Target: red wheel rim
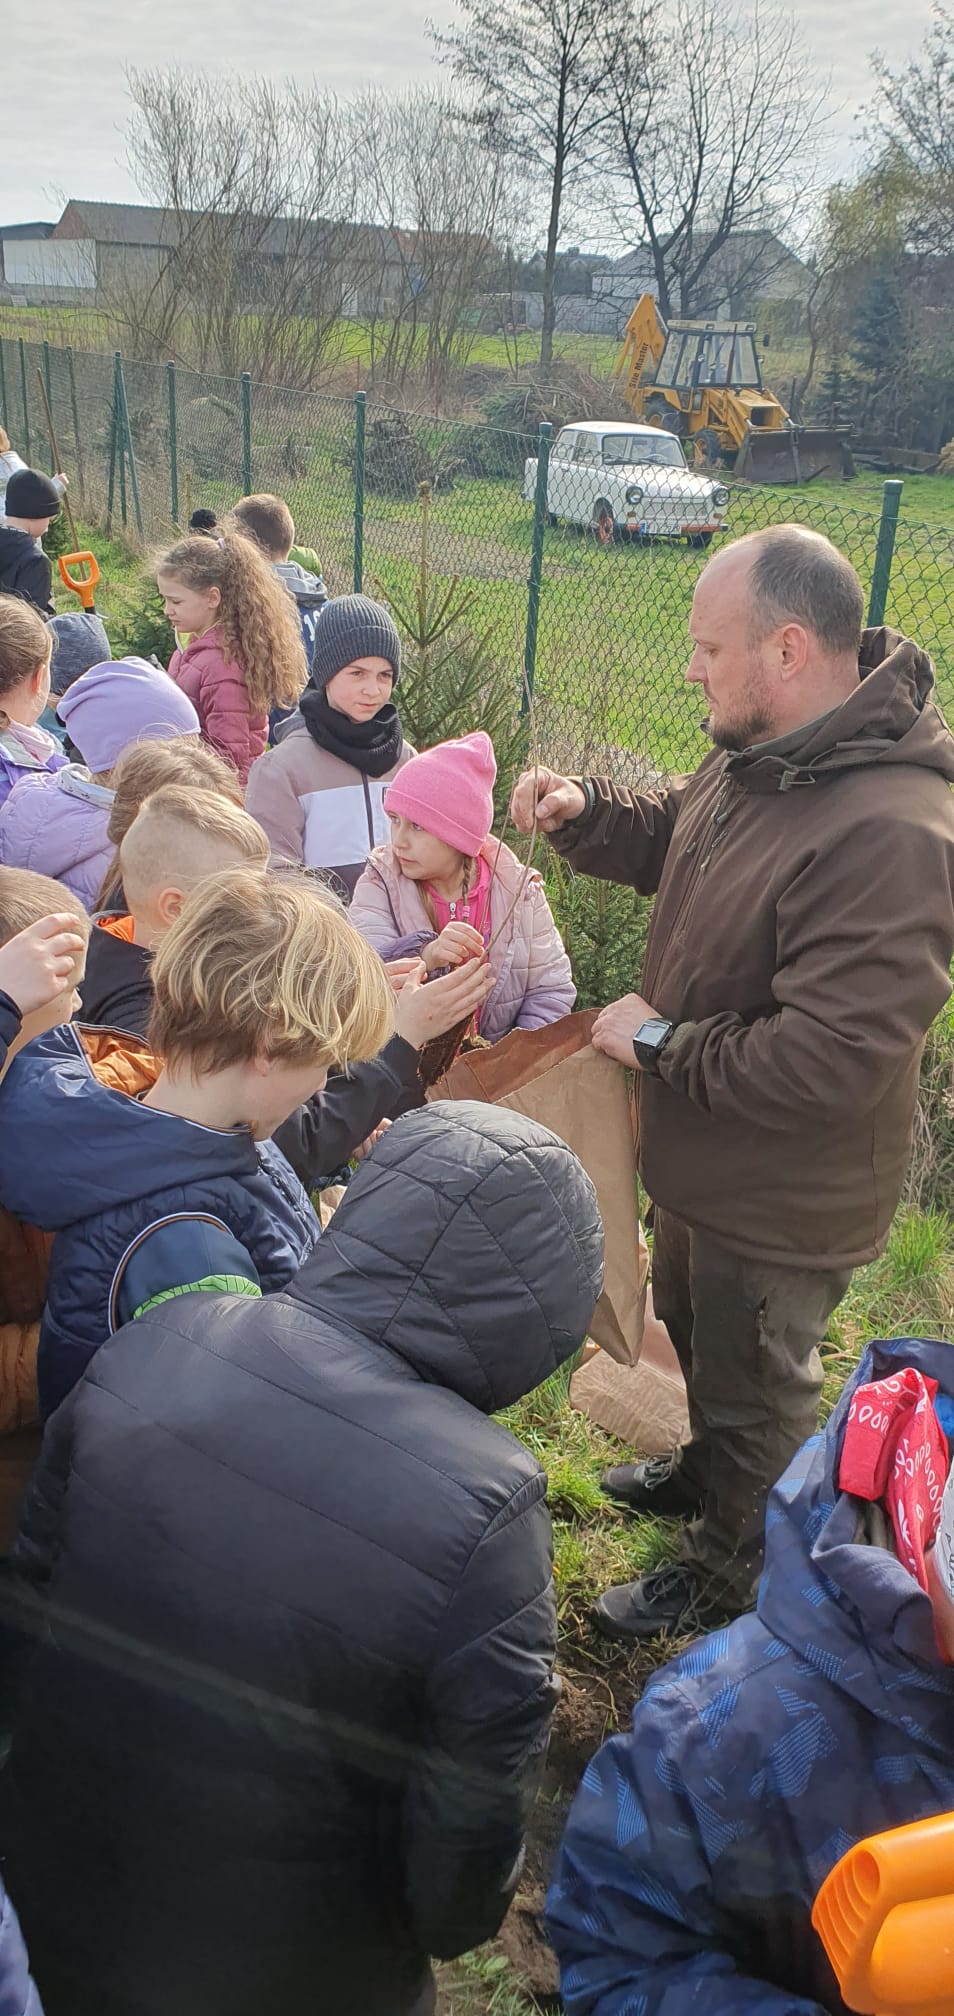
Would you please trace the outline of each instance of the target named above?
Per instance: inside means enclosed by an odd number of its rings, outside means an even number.
[[[597,523],[597,536],[601,544],[607,545],[613,542],[615,526],[612,517],[607,513],[602,513],[599,517]]]

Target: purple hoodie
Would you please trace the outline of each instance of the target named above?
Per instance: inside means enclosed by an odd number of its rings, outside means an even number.
[[[61,881],[91,911],[114,852],[106,833],[113,796],[111,789],[93,782],[83,766],[70,764],[53,771],[40,770],[21,777],[0,809],[0,862],[5,866],[29,869]]]

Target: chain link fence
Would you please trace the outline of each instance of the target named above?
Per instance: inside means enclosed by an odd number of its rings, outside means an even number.
[[[78,517],[159,549],[179,535],[198,505],[223,513],[241,495],[264,490],[283,495],[293,512],[298,542],[315,548],[332,593],[356,587],[419,608],[423,566],[431,594],[429,621],[439,615],[444,588],[473,631],[489,635],[495,677],[512,680],[514,711],[532,702],[539,753],[559,768],[607,770],[623,783],[695,765],[706,749],[699,696],[685,681],[691,596],[711,543],[760,527],[794,520],[828,534],[859,569],[874,621],[886,620],[913,634],[935,659],[941,704],[954,714],[954,533],[896,518],[901,484],[886,484],[883,503],[844,484],[781,489],[734,484],[718,471],[687,468],[679,445],[620,423],[567,427],[554,439],[411,415],[366,399],[327,396],[80,351],[3,337],[0,341],[0,415],[14,445],[32,465],[53,470],[40,382],[47,390],[60,461],[71,477],[70,497]]]

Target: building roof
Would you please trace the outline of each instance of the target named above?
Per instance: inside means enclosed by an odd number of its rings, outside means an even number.
[[[46,238],[52,235],[56,226],[49,222],[29,222],[0,227],[0,240],[32,240]]]

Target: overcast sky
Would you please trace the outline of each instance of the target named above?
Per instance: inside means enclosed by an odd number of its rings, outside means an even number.
[[[223,75],[311,78],[346,95],[371,83],[395,90],[434,75],[425,24],[428,17],[451,18],[454,0],[294,0],[270,7],[257,0],[49,0],[5,0],[0,45],[3,109],[0,155],[0,225],[58,216],[63,196],[137,201],[137,192],[124,166],[125,67],[180,64]],[[819,75],[831,73],[838,110],[832,136],[832,165],[842,172],[850,166],[855,145],[855,115],[870,94],[869,52],[877,45],[894,64],[913,54],[930,20],[930,0],[909,0],[902,8],[882,0],[799,0],[795,12]]]

